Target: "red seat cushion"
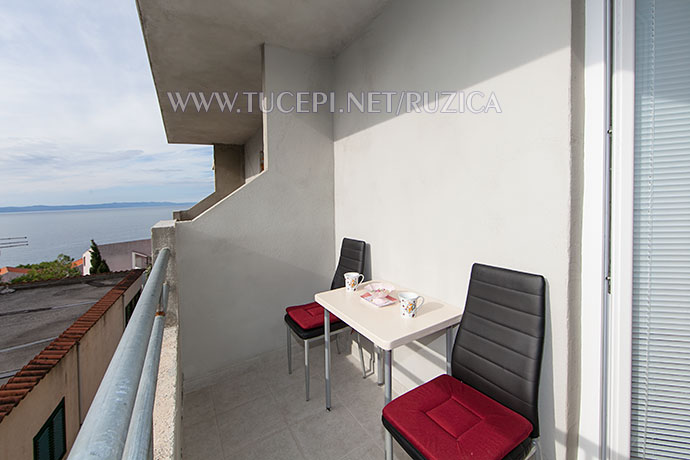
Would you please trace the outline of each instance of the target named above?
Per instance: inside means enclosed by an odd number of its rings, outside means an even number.
[[[314,302],[303,305],[288,307],[286,309],[287,314],[301,327],[306,330],[312,329],[318,327],[322,327],[324,323],[324,309],[317,302]],[[331,314],[330,317],[330,322],[333,323],[340,321],[335,315]]]
[[[426,458],[442,460],[457,459],[487,460],[502,459],[529,436],[533,428],[528,420],[469,386],[448,375],[442,375],[392,401],[383,408],[383,417]]]

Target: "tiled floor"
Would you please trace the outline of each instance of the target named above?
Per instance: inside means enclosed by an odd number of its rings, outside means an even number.
[[[383,446],[384,432],[380,418],[383,405],[383,389],[377,385],[375,374],[363,380],[358,360],[332,352],[332,412],[325,411],[323,345],[310,348],[311,378],[311,401],[305,401],[303,348],[295,343],[293,347],[293,374],[288,376],[285,350],[279,350],[238,365],[222,374],[214,384],[185,394],[183,400],[183,459],[188,460],[198,459],[317,460],[382,460],[384,456]],[[396,458],[401,460],[410,458],[394,443]]]

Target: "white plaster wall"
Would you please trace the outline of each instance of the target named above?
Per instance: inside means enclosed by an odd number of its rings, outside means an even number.
[[[333,162],[332,120],[331,114],[283,114],[276,111],[264,116],[267,170],[193,220],[176,224],[176,263],[178,274],[181,360],[185,389],[192,387],[230,364],[282,346],[285,341],[284,306],[312,301],[314,293],[328,288],[334,267]],[[314,58],[267,45],[264,51],[264,91],[325,91],[332,86],[332,60]]]
[[[253,177],[261,172],[260,164],[264,149],[263,142],[263,127],[261,127],[244,143],[244,160],[245,178],[248,179]]]
[[[346,91],[494,91],[502,108],[502,114],[406,114],[400,115],[345,113],[334,116],[335,194],[335,242],[346,236],[363,239],[371,244],[372,277],[388,279],[463,306],[472,262],[482,262],[542,274],[547,278],[549,299],[545,349],[540,395],[541,455],[543,459],[563,459],[575,456],[579,388],[578,361],[570,358],[575,346],[579,351],[579,337],[571,332],[570,318],[578,316],[579,304],[573,293],[579,277],[578,252],[579,222],[571,210],[577,199],[570,190],[577,191],[579,150],[573,139],[572,100],[571,2],[563,0],[495,1],[474,2],[401,0],[391,3],[360,37],[335,59],[335,87],[339,100],[344,100]],[[408,389],[443,372],[444,340],[437,337],[394,351],[394,378]]]

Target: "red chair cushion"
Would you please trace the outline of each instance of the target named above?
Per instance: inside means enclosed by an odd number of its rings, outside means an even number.
[[[318,327],[322,327],[324,323],[324,309],[317,302],[314,302],[303,305],[288,307],[286,309],[287,314],[301,327],[306,330],[312,329]],[[340,321],[335,315],[331,314],[330,317],[330,322],[333,323]]]
[[[383,417],[426,458],[439,460],[460,459],[485,460],[502,459],[529,436],[533,428],[528,420],[471,387],[448,375],[442,375],[410,391],[390,402],[383,410]]]

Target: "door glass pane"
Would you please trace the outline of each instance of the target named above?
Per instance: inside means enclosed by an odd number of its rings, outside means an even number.
[[[690,316],[690,0],[638,0],[636,4],[635,135],[633,306],[631,457],[643,459],[671,459],[690,458]]]

